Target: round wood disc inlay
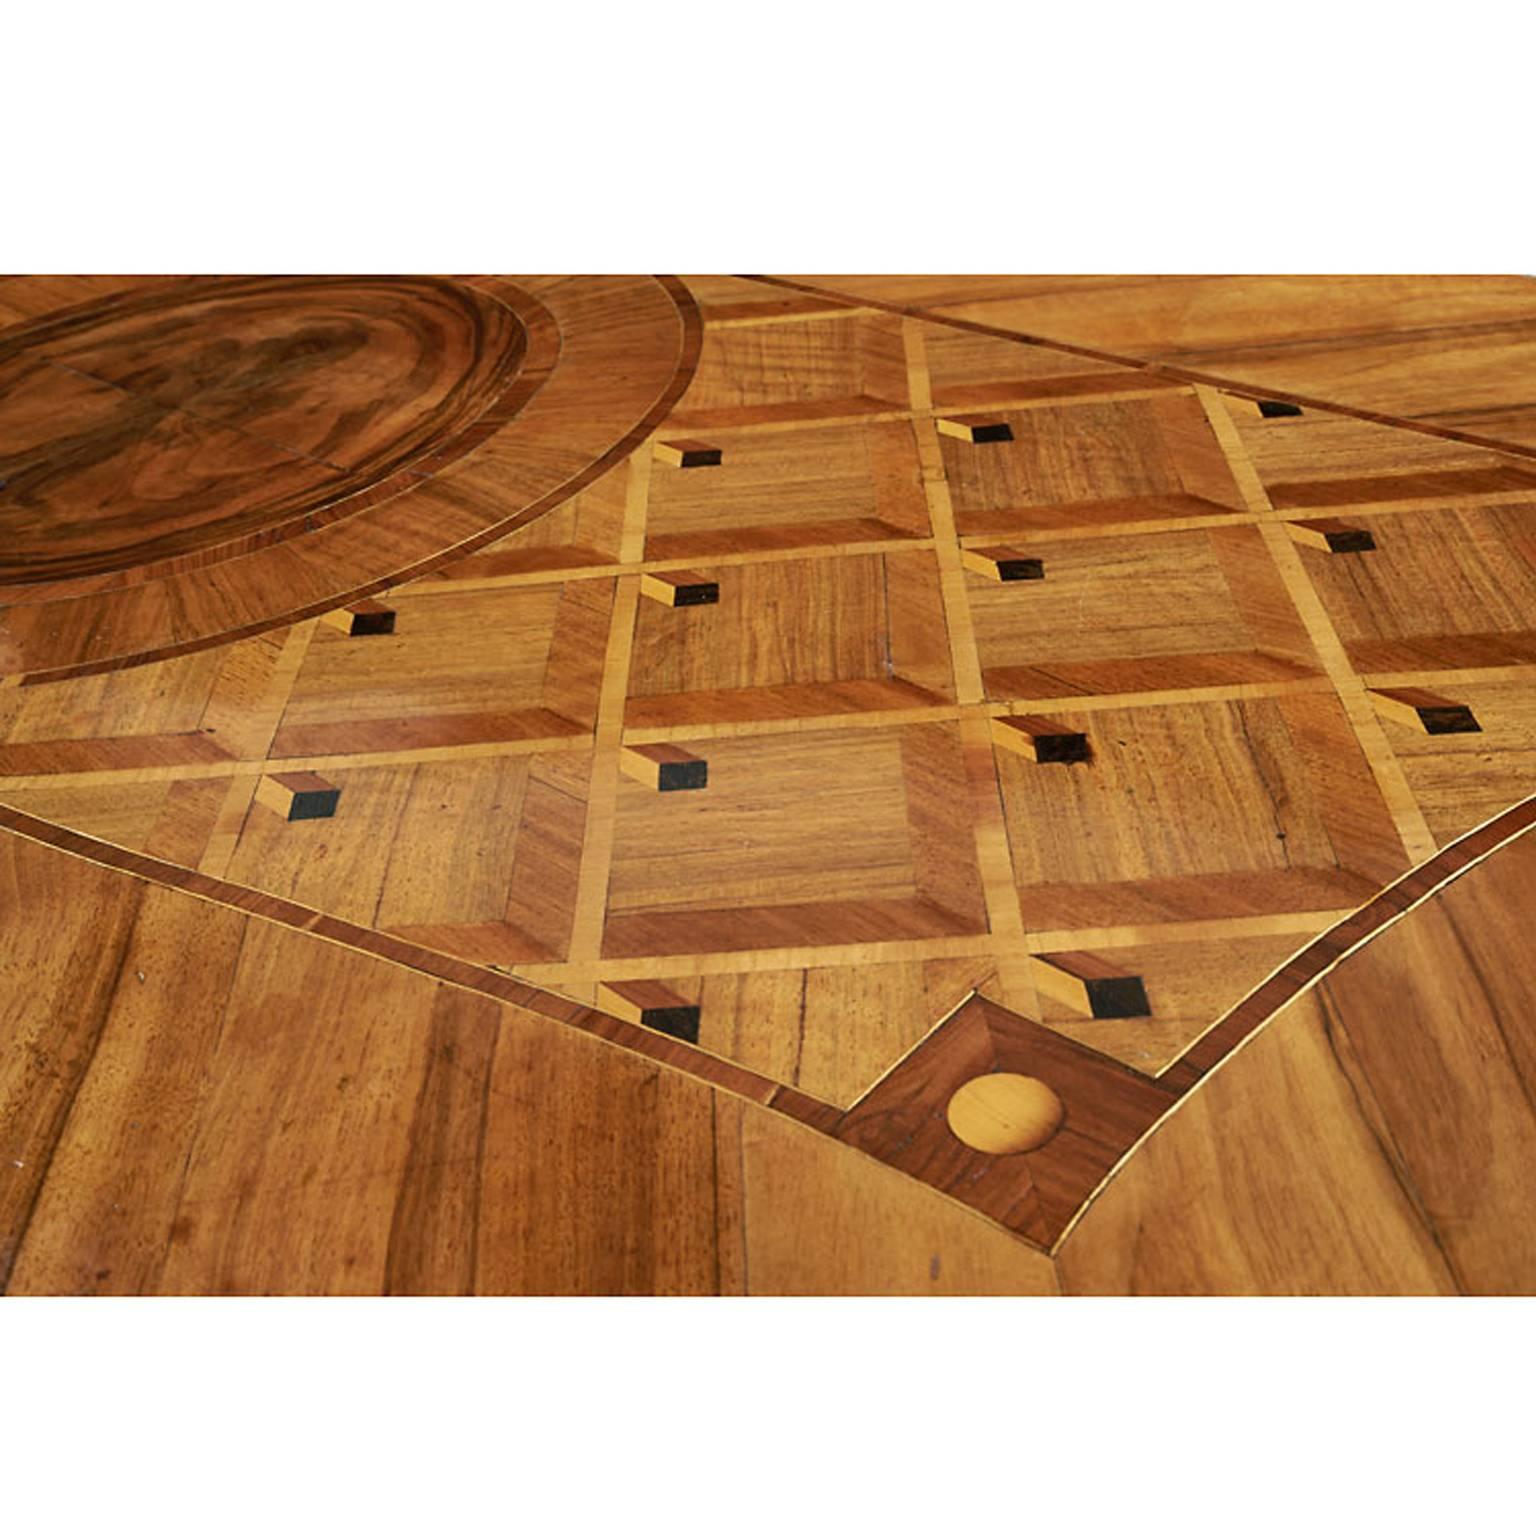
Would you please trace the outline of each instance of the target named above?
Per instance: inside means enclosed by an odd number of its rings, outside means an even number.
[[[967,1081],[952,1095],[947,1108],[948,1125],[957,1138],[975,1150],[992,1155],[1025,1153],[1041,1146],[1058,1130],[1064,1116],[1064,1108],[1057,1094],[1041,1080],[1019,1074],[998,1072],[980,1075]]]
[[[525,349],[524,329],[508,306],[466,284],[426,277],[272,278],[206,278],[140,289],[125,297],[60,311],[0,336],[0,584],[49,581],[120,571],[256,536],[274,540],[318,510],[396,476],[414,479],[410,466],[428,454],[439,469],[472,427],[516,379]]]

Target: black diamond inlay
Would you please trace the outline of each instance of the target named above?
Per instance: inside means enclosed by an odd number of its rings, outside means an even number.
[[[1099,1019],[1143,1017],[1150,1015],[1151,1011],[1142,980],[1139,976],[1124,976],[1088,980],[1086,985],[1092,1016]]]
[[[1091,749],[1086,735],[1082,733],[1064,733],[1057,735],[1034,737],[1036,760],[1041,763],[1075,763],[1091,761]]]
[[[700,1008],[697,1004],[670,1007],[643,1009],[640,1022],[646,1027],[692,1044],[697,1044],[700,1026]]]
[[[290,822],[311,819],[325,819],[334,815],[341,791],[338,787],[329,789],[301,791],[294,794],[287,817]]]
[[[1347,529],[1327,533],[1325,537],[1329,550],[1334,553],[1374,551],[1377,547],[1373,536],[1370,531],[1363,529]]]
[[[1426,706],[1417,711],[1427,734],[1447,734],[1481,732],[1481,728],[1470,708],[1464,705]]]
[[[704,759],[686,762],[667,762],[659,765],[658,786],[661,791],[690,790],[706,788],[707,784],[708,764]]]

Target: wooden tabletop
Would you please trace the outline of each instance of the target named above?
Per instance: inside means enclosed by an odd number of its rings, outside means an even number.
[[[1535,1149],[1527,829],[1536,815],[1536,282],[1519,278],[0,278],[0,1279],[16,1292],[616,1292],[1495,1291],[1536,1289],[1522,1161]]]

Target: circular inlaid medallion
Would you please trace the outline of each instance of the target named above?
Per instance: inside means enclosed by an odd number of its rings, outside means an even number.
[[[462,277],[8,278],[6,311],[25,317],[0,331],[0,686],[31,685],[157,661],[254,636],[386,592],[474,555],[556,508],[634,451],[687,388],[702,340],[697,304],[675,278],[468,275]]]
[[[0,335],[0,584],[48,581],[120,571],[289,527],[302,531],[311,515],[403,473],[429,453],[438,468],[516,378],[525,350],[525,331],[510,307],[471,286],[433,277],[261,278],[207,278],[152,286],[63,311]]]

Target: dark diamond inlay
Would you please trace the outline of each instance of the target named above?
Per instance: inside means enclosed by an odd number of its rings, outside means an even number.
[[[1364,529],[1350,529],[1327,533],[1325,537],[1330,551],[1336,553],[1373,551],[1377,547],[1372,533]]]
[[[1419,709],[1418,714],[1427,734],[1447,734],[1480,732],[1481,728],[1470,708],[1464,705],[1430,706]]]
[[[1091,761],[1091,750],[1087,736],[1082,733],[1066,733],[1058,735],[1040,736],[1035,738],[1036,760],[1041,763],[1078,763]]]
[[[341,791],[338,787],[325,790],[308,790],[294,793],[287,817],[290,822],[311,819],[325,819],[334,815]]]
[[[703,759],[694,761],[662,763],[659,767],[658,786],[661,791],[690,790],[706,788],[707,784],[708,764]]]
[[[644,1026],[691,1044],[697,1044],[700,1026],[700,1008],[697,1004],[671,1007],[646,1009],[642,1011],[641,1021]]]
[[[1142,980],[1139,976],[1124,976],[1089,980],[1086,984],[1092,1015],[1096,1019],[1112,1019],[1150,1016],[1151,1011]]]

